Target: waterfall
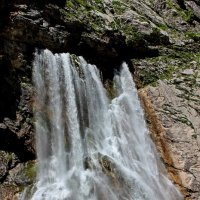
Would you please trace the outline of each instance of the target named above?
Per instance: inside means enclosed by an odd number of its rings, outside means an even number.
[[[182,196],[168,178],[161,166],[153,144],[148,134],[148,130],[145,123],[143,111],[140,104],[132,77],[126,64],[122,64],[121,69],[114,77],[113,82],[113,99],[110,98],[101,80],[101,75],[96,66],[88,64],[82,57],[78,57],[74,62],[70,55],[65,53],[61,54],[53,54],[48,50],[44,50],[36,53],[33,65],[33,79],[36,91],[34,111],[35,115],[35,121],[37,148],[38,166],[38,171],[36,183],[28,197],[25,199],[38,200],[181,200]]]

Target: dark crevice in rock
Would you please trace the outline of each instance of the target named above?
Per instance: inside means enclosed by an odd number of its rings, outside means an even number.
[[[115,69],[118,69],[122,62],[124,61],[130,64],[130,58],[137,58],[154,57],[159,55],[159,51],[156,49],[152,49],[138,45],[138,47],[135,45],[128,47],[126,45],[123,41],[115,46],[112,43],[108,45],[103,46],[102,44],[97,41],[92,41],[88,44],[87,42],[79,40],[79,36],[74,35],[73,37],[69,38],[68,46],[63,46],[59,48],[58,47],[50,46],[44,44],[38,43],[31,45],[27,43],[20,43],[25,46],[25,51],[22,50],[24,57],[24,59],[28,61],[28,65],[30,66],[33,59],[35,50],[38,49],[44,49],[48,48],[50,50],[55,53],[59,53],[68,52],[79,56],[83,56],[89,63],[97,65],[101,70],[103,74],[105,79],[112,79]],[[26,73],[31,79],[31,69],[27,73],[27,66],[25,71],[23,73],[23,68],[20,69],[20,74]],[[113,38],[113,40],[117,40],[119,38]],[[15,43],[17,41],[9,41]]]
[[[199,23],[200,23],[200,18],[195,15],[194,14],[191,18],[191,20],[192,22],[195,21]],[[192,23],[190,24],[194,25],[194,23]]]
[[[35,159],[35,155],[32,152],[28,151],[24,144],[23,140],[18,138],[16,134],[11,131],[7,128],[0,128],[0,150],[6,151],[9,152],[14,152],[18,157],[21,162],[24,162],[30,160]]]
[[[27,0],[0,0],[0,4],[1,6],[0,8],[6,8],[8,9],[13,8],[13,5],[28,4],[29,4],[34,8],[41,9],[45,7],[45,5],[51,3],[57,5],[61,7],[64,7],[66,2],[66,0],[42,0],[44,1],[36,0],[31,0],[33,1]]]
[[[16,112],[18,101],[19,103],[20,90],[19,81],[17,76],[15,72],[12,70],[11,65],[5,55],[0,55],[0,97],[1,95],[0,102],[0,122],[2,122],[2,120],[4,117],[8,117],[12,119],[15,119]]]
[[[185,10],[186,10],[186,8],[184,0],[177,0],[177,2],[180,7],[181,8]]]
[[[9,12],[8,5],[6,0],[0,0],[0,28],[4,25],[7,20],[6,21],[6,17],[7,17]]]
[[[4,183],[9,174],[9,171],[5,171],[7,172],[2,176],[0,178],[0,184]]]

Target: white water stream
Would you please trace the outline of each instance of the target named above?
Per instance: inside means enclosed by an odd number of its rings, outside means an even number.
[[[102,83],[99,71],[95,66],[89,64],[81,57],[78,58],[79,66],[72,64],[69,54],[57,54],[53,55],[50,51],[46,50],[36,54],[34,62],[34,70],[33,77],[36,90],[35,110],[38,165],[38,174],[35,186],[30,197],[25,197],[25,199],[38,200],[181,200],[182,198],[175,186],[170,182],[160,164],[159,159],[155,152],[154,147],[149,137],[144,118],[144,115],[138,98],[136,89],[130,73],[126,64],[123,64],[119,73],[115,75],[113,91],[114,98],[110,100]]]

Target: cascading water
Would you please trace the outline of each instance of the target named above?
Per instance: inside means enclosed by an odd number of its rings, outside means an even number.
[[[36,90],[35,109],[36,131],[38,163],[38,173],[37,180],[30,196],[24,199],[39,200],[181,200],[182,198],[179,192],[162,171],[151,141],[146,127],[143,114],[132,77],[125,63],[123,64],[119,73],[115,75],[113,82],[113,92],[114,98],[110,100],[105,89],[102,84],[99,71],[95,66],[88,64],[81,56],[78,59],[79,64],[72,62],[69,54],[57,54],[53,55],[50,51],[45,50],[35,54],[33,78]]]

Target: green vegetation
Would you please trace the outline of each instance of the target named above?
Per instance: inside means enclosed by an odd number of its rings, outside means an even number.
[[[169,29],[169,27],[165,24],[157,24],[157,27],[162,30],[164,30],[164,31]]]
[[[173,60],[174,59],[167,56],[158,56],[160,57],[152,58],[148,58],[146,59],[146,63],[142,64],[145,65],[140,69],[139,67],[138,72],[139,79],[143,87],[144,86],[149,85],[156,86],[156,82],[159,80],[167,80],[171,79],[173,74],[176,70],[176,67],[171,64],[171,60]]]
[[[83,27],[87,27],[88,30],[92,30],[91,29],[96,32],[101,32],[105,26],[105,19],[101,16],[101,12],[103,15],[105,12],[104,7],[101,1],[97,0],[93,1],[81,0],[67,0],[65,9],[62,9],[60,10],[62,14],[66,21],[67,22],[70,24],[77,22],[78,23]]]
[[[200,41],[200,33],[188,32],[186,34],[187,37],[193,39],[195,41]]]
[[[26,177],[31,181],[33,181],[35,179],[36,175],[36,165],[34,161],[30,161],[26,164],[23,174],[24,172],[25,177]]]
[[[71,62],[75,67],[77,71],[78,72],[80,77],[83,79],[85,78],[84,75],[83,70],[80,66],[80,61],[78,57],[76,55],[72,54],[71,53],[70,58]]]
[[[192,137],[193,139],[197,139],[197,134],[193,134]]]
[[[200,53],[193,53],[186,51],[180,51],[176,50],[176,52],[177,53],[166,56],[160,56],[153,58],[146,58],[144,63],[140,63],[140,60],[134,60],[134,65],[136,65],[138,77],[140,81],[142,86],[150,85],[155,86],[158,80],[169,80],[169,81],[173,79],[173,75],[178,78],[184,78],[184,82],[186,82],[191,88],[191,89],[196,87],[198,86],[196,80],[199,75],[199,73],[194,71],[195,72],[191,75],[187,76],[182,74],[182,70],[194,68],[200,69]],[[177,83],[177,87],[179,87],[178,82]],[[184,91],[184,88],[180,89]],[[187,91],[185,91],[185,94],[187,94]],[[173,82],[176,83],[176,80]]]
[[[102,12],[104,12],[104,7],[102,1],[98,0],[91,1],[87,0],[67,0],[66,3],[66,7],[68,8],[72,8],[74,12],[75,11],[81,11],[79,10],[85,11],[83,10],[87,11],[96,10]]]
[[[182,117],[178,118],[178,122],[179,120],[180,122],[185,124],[189,126],[194,129],[192,122],[187,119],[188,118],[184,116],[180,116]]]
[[[129,7],[127,5],[122,2],[117,0],[113,0],[112,2],[113,6],[113,8],[116,14],[120,15],[124,13],[124,11]]]
[[[177,5],[177,4],[172,1],[174,0],[167,0],[167,3],[169,7],[176,10],[179,17],[180,15],[184,21],[189,22],[190,22],[193,17],[194,14],[193,14],[192,10],[184,10]]]
[[[102,1],[98,0],[91,1],[87,0],[68,0],[66,3],[66,8],[61,10],[63,16],[66,22],[70,24],[74,23],[75,22],[79,24],[81,26],[86,28],[86,32],[91,32],[96,35],[101,35],[105,33],[107,31],[113,31],[113,33],[117,32],[120,33],[126,37],[126,40],[127,44],[132,45],[132,42],[137,42],[143,39],[143,35],[137,31],[131,23],[129,23],[124,19],[120,16],[128,7],[126,4],[120,1],[115,0],[112,2],[112,6],[114,6],[110,8],[117,14],[115,18],[110,17],[107,15],[103,4]],[[83,34],[87,35],[87,33]],[[91,35],[87,36],[90,37]]]
[[[7,162],[8,163],[12,161],[13,157],[13,153],[11,152],[6,152],[5,157],[5,158]]]
[[[104,84],[104,86],[106,89],[107,93],[110,98],[111,99],[112,99],[116,96],[113,86],[113,81],[109,80],[106,80]]]
[[[168,66],[162,71],[156,70],[156,69],[152,71],[145,72],[145,71],[144,69],[141,73],[142,79],[141,78],[142,82],[142,83],[144,86],[150,84],[153,86],[156,86],[156,82],[159,80],[168,80],[172,78],[173,73],[175,70],[176,69],[172,66],[170,65]]]

